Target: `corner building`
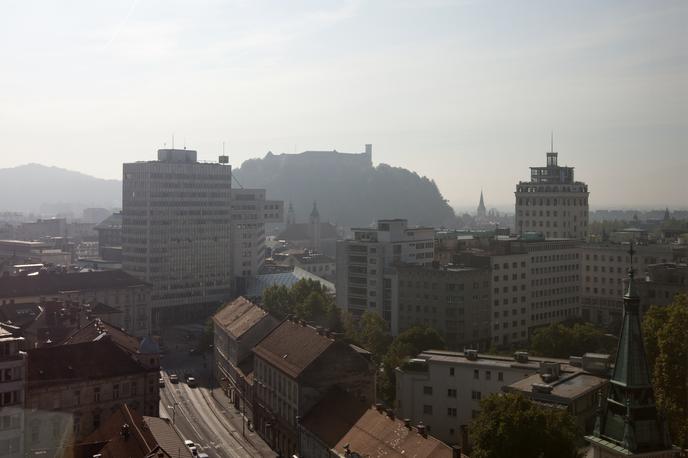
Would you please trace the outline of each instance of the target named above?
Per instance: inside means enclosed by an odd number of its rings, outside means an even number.
[[[539,232],[548,238],[566,238],[583,239],[587,237],[588,216],[589,212],[588,201],[589,194],[587,184],[574,180],[574,168],[558,166],[558,153],[552,151],[547,153],[547,165],[543,167],[531,167],[531,177],[530,181],[518,183],[515,194],[516,201],[515,208],[515,229],[517,234],[522,235],[527,232]]]
[[[152,284],[152,320],[154,329],[165,323],[179,322],[209,314],[231,295],[232,273],[230,230],[231,222],[231,168],[228,164],[198,162],[196,150],[160,149],[158,153],[158,160],[123,164],[123,196],[122,229],[123,270]]]

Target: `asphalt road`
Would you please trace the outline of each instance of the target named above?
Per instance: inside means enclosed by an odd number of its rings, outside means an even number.
[[[190,356],[187,349],[193,346],[193,341],[186,342],[187,338],[179,338],[179,333],[172,332],[166,338],[169,350],[161,362],[165,387],[160,389],[160,415],[173,418],[174,424],[184,439],[189,439],[198,445],[198,451],[206,453],[211,457],[225,458],[266,457],[276,456],[257,435],[247,429],[242,430],[242,416],[230,406],[219,388],[213,389],[210,378],[210,356]],[[198,381],[200,386],[193,388],[188,386],[184,373],[191,373]],[[173,385],[168,377],[172,374],[177,374],[180,382]]]

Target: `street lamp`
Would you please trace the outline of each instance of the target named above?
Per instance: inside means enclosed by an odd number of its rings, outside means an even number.
[[[170,409],[171,408],[173,412],[173,416],[172,419],[173,425],[175,424],[176,410],[176,406],[180,404],[179,403],[175,401],[172,406],[168,405],[168,409]]]

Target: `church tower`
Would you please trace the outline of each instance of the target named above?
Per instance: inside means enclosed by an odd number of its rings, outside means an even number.
[[[309,218],[310,231],[311,239],[311,245],[313,250],[319,251],[320,247],[320,230],[321,232],[320,216],[317,207],[316,200],[313,203],[313,208]]]
[[[481,188],[481,190],[479,204],[477,208],[477,218],[480,219],[485,219],[486,217],[486,208],[484,203],[483,192]]]
[[[624,304],[623,321],[614,368],[609,384],[606,401],[602,404],[602,396],[600,392],[598,415],[593,434],[585,437],[590,443],[593,451],[592,458],[635,457],[660,458],[672,458],[677,456],[676,451],[672,446],[666,421],[657,410],[651,379],[651,372],[646,358],[641,329],[639,313],[639,298],[634,283],[634,272],[632,267],[629,271],[628,286],[623,298]],[[632,244],[629,252],[631,256],[631,266],[634,252]]]
[[[288,211],[287,213],[286,222],[287,226],[290,226],[295,224],[295,214],[292,203],[290,200],[288,207]]]

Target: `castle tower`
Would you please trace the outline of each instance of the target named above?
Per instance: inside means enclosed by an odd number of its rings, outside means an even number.
[[[634,272],[632,267],[629,271],[628,286],[623,299],[624,303],[623,324],[619,340],[617,355],[609,385],[606,402],[602,403],[601,392],[599,397],[598,415],[593,434],[585,437],[591,444],[593,458],[622,457],[668,458],[677,456],[675,450],[672,446],[666,421],[657,411],[653,388],[650,380],[651,375],[644,348],[639,315],[639,298],[634,283]],[[634,252],[632,244],[629,252],[631,256],[631,266]]]
[[[313,250],[318,251],[320,248],[320,229],[321,231],[320,216],[317,207],[316,200],[313,203],[313,208],[309,218],[311,240],[311,245]]]
[[[486,217],[486,208],[484,202],[483,192],[481,188],[481,190],[479,204],[477,208],[477,218],[481,219],[485,219]]]
[[[296,221],[295,220],[295,214],[292,203],[290,200],[288,207],[288,211],[287,213],[286,222],[287,226],[294,225]]]

